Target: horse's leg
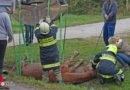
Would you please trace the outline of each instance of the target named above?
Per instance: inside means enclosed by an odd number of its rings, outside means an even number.
[[[75,51],[70,58],[69,58],[62,64],[65,65],[63,64],[67,65],[70,64],[73,59],[77,56],[78,56],[79,52],[77,51]]]
[[[69,72],[73,72],[76,68],[82,64],[84,60],[82,59],[80,59],[75,65],[70,67],[69,70]]]
[[[61,71],[62,73],[69,72],[69,67],[68,66],[71,62],[73,58],[77,56],[79,53],[78,51],[75,51],[70,58],[65,61],[65,62],[61,64]]]

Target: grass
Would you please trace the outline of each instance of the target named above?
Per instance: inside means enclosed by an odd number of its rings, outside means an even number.
[[[69,27],[67,26],[72,26],[86,24],[92,23],[99,22],[103,21],[103,16],[101,15],[74,15],[70,14],[66,16],[63,16],[63,28],[65,25],[65,17],[67,17],[67,25],[65,26]],[[13,30],[14,33],[18,33],[19,31],[19,24],[12,16],[11,18],[12,22]],[[118,19],[127,18],[129,18],[130,16],[130,15],[126,16],[128,15],[124,16],[118,16]],[[59,28],[59,20],[56,20],[55,23]],[[24,28],[24,25],[23,26]]]
[[[43,83],[45,82],[35,80],[31,78],[21,77],[19,77],[13,74],[9,74],[7,77],[11,80],[16,80],[20,82],[26,83],[32,85],[45,88],[56,90],[124,90],[130,90],[129,84],[130,82],[130,72],[129,70],[125,72],[125,80],[121,86],[117,86],[114,82],[109,82],[103,85],[100,84],[97,78],[81,84],[76,85],[68,84],[63,84],[59,85],[57,84],[53,84]],[[87,65],[90,60],[90,57],[94,49],[96,42],[97,38],[92,38],[90,39],[80,39],[66,40],[65,49],[65,60],[72,55],[72,53],[76,50],[78,50],[80,53],[80,55],[76,57],[73,61],[71,65],[73,65],[79,59],[84,59],[84,64],[82,65]],[[11,68],[15,63],[14,52],[14,48],[7,48],[5,59],[5,64],[4,64],[7,69],[11,69]],[[33,47],[33,56],[34,62],[40,62],[39,55],[39,48],[37,44],[34,44]],[[103,49],[104,45],[104,43],[102,39],[101,39],[97,49],[95,53],[95,54],[99,52]],[[123,38],[127,41],[130,42],[130,36],[126,37],[128,38]],[[22,46],[22,57],[25,53],[24,49]],[[18,59],[18,47],[16,47],[17,57]],[[31,49],[28,45],[28,52],[29,54]],[[118,62],[118,66],[120,67],[121,66]],[[59,48],[59,41],[57,44]]]

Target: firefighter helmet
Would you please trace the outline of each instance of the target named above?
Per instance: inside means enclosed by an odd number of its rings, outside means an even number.
[[[116,56],[117,52],[117,47],[118,46],[114,45],[111,44],[107,46],[107,51],[113,52]]]
[[[39,28],[40,28],[40,32],[43,34],[48,34],[50,30],[49,28],[49,24],[45,22],[41,22]]]

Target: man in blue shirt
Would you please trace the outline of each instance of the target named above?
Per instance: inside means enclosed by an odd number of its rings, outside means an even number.
[[[118,7],[116,1],[114,0],[106,0],[103,5],[103,12],[104,20],[103,35],[104,41],[106,45],[106,47],[109,43],[108,44],[108,39],[113,36],[114,36],[116,21],[117,7]]]

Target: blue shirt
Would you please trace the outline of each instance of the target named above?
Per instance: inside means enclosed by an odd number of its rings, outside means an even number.
[[[118,6],[116,1],[113,0],[112,3],[111,3],[107,1],[104,2],[103,7],[103,15],[107,14],[109,18],[108,19],[107,21],[104,17],[104,22],[107,23],[112,24],[116,23],[116,19],[117,9]]]

